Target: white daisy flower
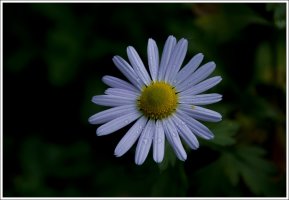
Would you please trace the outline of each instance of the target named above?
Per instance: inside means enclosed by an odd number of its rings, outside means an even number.
[[[127,53],[130,64],[119,56],[114,56],[113,61],[116,66],[129,81],[128,82],[112,76],[104,76],[102,80],[106,84],[111,87],[105,91],[105,95],[97,95],[92,98],[92,102],[99,105],[113,107],[104,111],[97,113],[89,118],[90,124],[102,124],[95,133],[99,136],[110,134],[134,122],[134,123],[118,144],[114,152],[117,157],[124,155],[134,144],[138,139],[135,155],[135,163],[139,165],[143,164],[152,145],[153,151],[153,159],[158,163],[163,161],[165,150],[165,142],[168,141],[173,148],[176,155],[179,159],[183,161],[187,159],[187,154],[182,144],[182,140],[192,149],[196,149],[200,146],[196,136],[209,140],[214,137],[212,132],[198,120],[213,122],[219,122],[223,117],[217,112],[199,106],[201,106],[218,102],[222,99],[222,95],[214,93],[208,94],[200,94],[218,84],[223,79],[219,76],[206,79],[214,70],[216,66],[214,62],[209,62],[198,68],[204,57],[201,53],[195,55],[182,69],[181,67],[187,51],[188,41],[183,38],[177,42],[175,37],[169,36],[165,44],[160,61],[158,48],[154,39],[149,39],[147,48],[149,73],[135,49],[131,46],[127,47]]]

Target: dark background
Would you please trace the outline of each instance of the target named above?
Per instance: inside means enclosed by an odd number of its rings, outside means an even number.
[[[218,196],[244,197],[251,196],[286,196],[286,178],[286,39],[285,34],[286,4],[182,4],[170,3],[138,4],[46,3],[3,3],[3,10],[3,185],[3,195],[7,197],[35,196],[42,197],[74,197],[180,196],[201,197]],[[116,158],[113,153],[115,147],[127,128],[107,136],[97,137],[95,133],[97,126],[90,125],[87,120],[89,116],[106,108],[95,105],[90,101],[93,95],[102,94],[106,87],[101,81],[101,77],[107,74],[124,78],[114,66],[111,59],[115,55],[126,57],[125,50],[128,45],[135,46],[146,64],[146,52],[147,40],[151,37],[155,39],[161,51],[167,37],[172,34],[179,39],[183,37],[189,39],[189,48],[185,63],[196,53],[202,52],[205,56],[204,63],[212,60],[216,62],[217,68],[214,73],[222,76],[223,80],[213,91],[223,94],[223,101],[207,107],[223,114],[223,121],[219,123],[206,123],[217,136],[211,141],[200,140],[201,146],[198,151],[188,151],[188,158],[186,162],[178,161],[168,148],[164,162],[159,165],[153,162],[151,152],[142,167],[134,164],[134,147],[122,157]]]

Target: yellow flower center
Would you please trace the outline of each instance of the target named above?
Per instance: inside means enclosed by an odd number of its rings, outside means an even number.
[[[138,100],[138,106],[145,116],[155,119],[162,119],[167,117],[173,113],[174,113],[177,107],[178,101],[178,96],[175,89],[170,85],[164,82],[153,82],[148,86],[143,89],[140,96]]]

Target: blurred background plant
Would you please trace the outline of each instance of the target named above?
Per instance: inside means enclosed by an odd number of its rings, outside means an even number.
[[[213,3],[191,4],[172,3],[168,4],[121,4],[23,3],[3,3],[3,25],[4,58],[3,69],[4,78],[3,99],[3,162],[3,188],[4,196],[80,197],[101,196],[105,197],[132,196],[183,196],[198,197],[221,196],[240,197],[253,196],[286,196],[286,27],[286,3],[230,4]],[[106,137],[96,137],[95,133],[96,127],[87,123],[88,117],[104,108],[95,105],[90,101],[93,95],[101,94],[106,87],[101,81],[102,76],[108,74],[124,78],[114,66],[111,59],[116,54],[126,57],[125,50],[128,45],[133,45],[145,61],[147,40],[150,36],[156,40],[161,50],[167,36],[172,34],[178,38],[184,37],[189,40],[189,49],[186,61],[195,54],[201,52],[206,56],[203,63],[212,60],[217,63],[216,73],[223,77],[223,82],[211,91],[223,94],[223,101],[209,107],[223,114],[223,121],[215,124],[206,123],[215,134],[215,139],[211,141],[200,140],[201,146],[198,151],[188,151],[188,159],[185,163],[177,160],[171,149],[167,147],[165,161],[159,165],[153,162],[151,154],[143,166],[134,165],[134,148],[121,158],[115,158],[112,151],[127,129],[122,130]]]

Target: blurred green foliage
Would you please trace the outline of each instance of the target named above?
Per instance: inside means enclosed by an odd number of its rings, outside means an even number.
[[[195,197],[211,197],[215,196],[232,197],[284,197],[286,193],[286,29],[286,3],[233,4],[209,3],[187,4],[176,3],[164,4],[125,4],[19,3],[3,3],[4,77],[4,101],[3,154],[4,168],[3,172],[4,196],[15,197],[27,196],[32,197],[95,197],[161,196],[170,197],[186,196]],[[223,102],[207,107],[223,114],[223,121],[219,123],[205,123],[215,134],[215,139],[208,141],[200,139],[201,147],[196,151],[188,150],[188,160],[184,163],[176,159],[171,147],[167,144],[164,162],[160,164],[153,163],[151,153],[143,166],[134,165],[134,148],[121,158],[114,158],[113,153],[115,146],[127,129],[121,130],[109,136],[103,137],[95,137],[96,126],[89,125],[87,121],[89,116],[105,108],[94,105],[90,101],[92,96],[103,92],[106,87],[101,81],[102,76],[108,74],[124,78],[113,65],[111,59],[116,54],[126,57],[125,48],[129,45],[134,45],[145,61],[147,40],[150,36],[156,40],[161,50],[167,36],[172,34],[179,38],[184,37],[189,40],[189,49],[186,61],[195,54],[201,52],[205,55],[205,62],[214,60],[218,66],[214,73],[223,76],[222,83],[210,91],[223,94]]]

